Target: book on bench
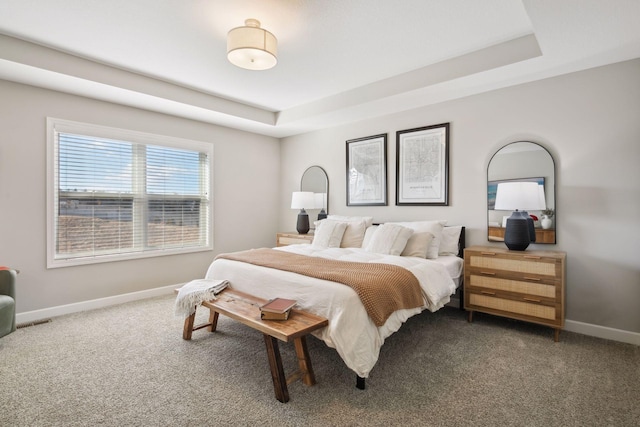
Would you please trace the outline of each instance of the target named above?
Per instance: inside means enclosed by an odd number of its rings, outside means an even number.
[[[264,320],[287,320],[290,314],[291,309],[287,311],[283,313],[263,312],[261,310],[261,319]]]
[[[276,298],[259,307],[260,308],[261,314],[261,319],[268,320],[287,320],[289,316],[291,309],[297,302],[294,300],[282,298]]]

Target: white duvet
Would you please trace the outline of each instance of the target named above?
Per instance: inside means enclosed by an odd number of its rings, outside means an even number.
[[[319,249],[306,244],[276,248],[283,251],[338,260],[395,264],[412,272],[420,282],[425,302],[423,307],[412,309],[398,310],[391,315],[384,325],[377,327],[370,318],[355,291],[348,286],[338,283],[309,277],[293,273],[225,259],[217,259],[209,266],[206,279],[227,279],[231,288],[266,299],[281,297],[294,299],[298,302],[295,307],[330,319],[328,326],[313,333],[330,347],[335,348],[348,367],[365,379],[378,360],[380,349],[386,338],[399,329],[408,318],[427,309],[433,312],[445,305],[456,290],[456,286],[445,266],[435,261],[414,257],[404,257],[371,253],[359,248],[339,248]]]

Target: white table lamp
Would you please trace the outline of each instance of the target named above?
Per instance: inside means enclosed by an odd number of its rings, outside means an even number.
[[[327,214],[325,210],[325,207],[326,193],[314,193],[314,202],[315,200],[314,208],[316,209],[320,209],[317,219],[320,220],[327,218]]]
[[[496,210],[513,210],[512,214],[507,220],[504,242],[507,247],[511,250],[525,250],[531,242],[535,242],[535,230],[533,226],[533,221],[527,211],[530,210],[541,210],[545,209],[544,189],[537,182],[524,182],[517,181],[511,182],[499,183],[497,187],[495,207]]]
[[[305,208],[313,208],[315,205],[314,192],[293,192],[292,195],[291,209],[300,209],[297,220],[297,226],[296,228],[299,234],[307,234],[310,228],[308,215],[305,210]]]

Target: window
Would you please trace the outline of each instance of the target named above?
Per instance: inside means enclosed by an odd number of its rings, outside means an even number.
[[[47,118],[47,202],[48,268],[207,250],[212,250],[211,166],[213,155],[212,144]]]

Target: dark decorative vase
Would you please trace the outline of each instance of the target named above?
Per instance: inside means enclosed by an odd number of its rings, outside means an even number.
[[[531,225],[533,228],[533,222],[529,215],[521,211],[514,211],[511,216],[507,220],[507,224],[505,232],[504,242],[508,249],[518,251],[524,251],[529,245],[531,241],[530,234],[530,228],[528,219],[531,219]]]
[[[298,214],[297,221],[297,226],[296,228],[299,234],[307,234],[310,229],[309,219],[308,215],[304,209],[301,209],[300,213]]]

